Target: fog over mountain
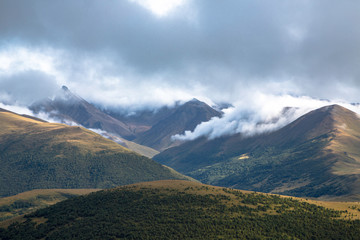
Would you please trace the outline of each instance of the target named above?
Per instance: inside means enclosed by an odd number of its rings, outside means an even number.
[[[164,105],[172,105],[177,101],[188,101],[194,97],[211,105],[218,102],[232,103],[235,108],[227,110],[223,119],[215,119],[178,138],[190,139],[200,135],[215,136],[232,132],[246,132],[250,134],[279,127],[308,111],[328,104],[339,103],[351,107],[348,103],[359,102],[360,88],[360,28],[356,27],[360,19],[360,1],[326,1],[246,0],[242,1],[174,0],[159,1],[111,0],[105,2],[98,0],[58,1],[34,0],[2,0],[0,4],[0,102],[7,105],[25,106],[45,97],[53,97],[56,89],[64,85],[88,101],[105,107],[122,107],[130,112],[140,109],[156,109]],[[285,119],[281,118],[269,125],[258,124],[277,117],[284,107],[299,107]]]

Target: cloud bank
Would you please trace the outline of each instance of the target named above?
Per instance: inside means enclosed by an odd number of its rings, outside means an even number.
[[[360,107],[343,102],[338,102],[314,99],[307,97],[296,97],[288,95],[278,96],[273,96],[265,95],[261,93],[256,93],[252,99],[248,99],[248,104],[238,103],[233,107],[224,110],[224,114],[221,118],[215,117],[209,121],[200,124],[192,131],[185,131],[185,133],[172,136],[172,140],[179,140],[184,141],[193,140],[200,137],[206,137],[209,139],[241,133],[245,137],[251,136],[274,131],[283,127],[305,114],[311,111],[324,106],[335,104],[341,105],[359,114],[360,114]]]
[[[39,63],[48,61],[56,71],[55,79],[59,85],[67,85],[88,100],[109,105],[155,105],[167,104],[180,98],[185,100],[194,97],[211,99],[215,101],[237,101],[248,91],[260,90],[272,94],[295,94],[330,99],[337,98],[352,101],[358,101],[360,78],[360,29],[356,25],[360,20],[360,3],[356,1],[330,1],[277,0],[269,2],[265,0],[185,1],[172,10],[170,14],[160,18],[134,1],[66,0],[57,2],[42,0],[27,1],[23,0],[5,0],[0,2],[0,44],[2,49],[23,47],[30,52],[35,50],[55,59],[42,59]],[[43,71],[48,74],[50,70],[43,66]],[[51,56],[50,52],[61,53]]]

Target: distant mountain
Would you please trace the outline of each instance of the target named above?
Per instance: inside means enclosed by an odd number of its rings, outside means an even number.
[[[34,189],[47,188],[107,188],[137,182],[164,179],[188,179],[178,173],[159,164],[148,158],[135,153],[114,142],[86,129],[79,127],[72,127],[62,124],[49,123],[30,117],[23,116],[1,109],[0,114],[0,196],[11,195]]]
[[[178,106],[167,116],[159,121],[155,124],[148,130],[138,135],[134,141],[142,145],[146,145],[159,151],[162,151],[172,146],[180,145],[180,142],[176,142],[171,139],[172,135],[181,134],[188,130],[193,131],[198,124],[208,121],[215,116],[220,117],[221,113],[212,108],[205,103],[195,99],[185,103],[185,104]]]
[[[102,109],[102,111],[111,116],[119,120],[127,125],[136,136],[150,129],[155,124],[171,115],[175,111],[177,107],[182,104],[179,103],[174,106],[164,106],[159,108],[155,110],[145,109],[138,110],[128,113],[128,109],[118,108],[110,108]]]
[[[56,96],[52,100],[50,98],[36,102],[29,108],[35,113],[43,112],[49,114],[50,117],[63,121],[65,123],[68,121],[76,123],[88,128],[99,129],[116,134],[128,140],[134,139],[134,135],[126,124],[106,114],[80,97],[74,94],[65,86],[63,86]]]
[[[360,221],[355,221],[350,218],[358,213],[357,209],[349,209],[358,207],[358,203],[346,205],[353,216],[342,211],[325,208],[302,200],[273,195],[269,195],[216,187],[183,181],[158,181],[131,185],[109,190],[95,192],[88,195],[72,198],[35,212],[18,219],[19,222],[0,230],[0,239],[306,239],[358,239],[360,235]]]
[[[184,133],[187,130],[194,130],[195,127],[202,122],[210,120],[213,116],[220,116],[221,112],[217,111],[206,104],[196,99],[182,104],[178,103],[173,107],[169,107],[165,106],[155,111],[145,110],[140,110],[131,114],[126,111],[107,110],[103,110],[97,107],[71,92],[67,87],[63,86],[57,95],[52,99],[46,99],[35,103],[29,108],[36,114],[43,112],[56,119],[65,123],[72,122],[83,126],[89,129],[99,129],[105,131],[112,138],[124,139],[121,144],[134,149],[151,156],[157,151],[161,151],[171,146],[179,145],[180,142],[175,142],[170,139],[172,135]],[[142,145],[155,149],[155,150],[143,148],[139,145]]]
[[[204,138],[197,139],[167,150],[153,158],[159,162],[167,165],[182,173],[186,174],[205,183],[216,185],[256,191],[279,193],[288,195],[329,198],[360,199],[360,119],[354,112],[337,105],[332,105],[315,110],[301,117],[278,131],[249,138],[245,138],[239,134],[232,136],[219,138],[209,141]]]

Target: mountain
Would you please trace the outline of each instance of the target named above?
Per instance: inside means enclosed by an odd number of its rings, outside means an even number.
[[[128,109],[118,108],[110,108],[102,109],[102,111],[111,116],[125,123],[131,130],[136,136],[144,132],[149,130],[155,124],[171,115],[175,110],[176,112],[177,107],[182,104],[178,103],[174,106],[164,106],[159,108],[155,110],[147,109],[142,109],[130,112],[130,114]]]
[[[164,179],[185,179],[185,177],[159,164],[148,158],[135,153],[114,142],[86,129],[76,126],[71,127],[63,124],[48,123],[31,117],[23,116],[1,109],[0,114],[0,166],[0,196],[7,196],[34,189],[49,188],[107,188],[137,182]]]
[[[37,102],[29,107],[35,114],[46,113],[50,117],[65,123],[73,122],[89,129],[96,129],[106,131],[105,135],[119,140],[117,142],[140,153],[144,153],[148,156],[153,156],[157,151],[161,151],[172,146],[179,145],[181,142],[175,142],[171,140],[171,136],[183,133],[187,130],[194,130],[195,127],[202,122],[207,121],[216,116],[220,116],[221,112],[217,111],[206,104],[196,99],[182,104],[178,103],[173,107],[169,107],[165,106],[155,111],[145,110],[140,110],[131,114],[126,111],[106,110],[97,107],[71,92],[67,87],[63,86],[56,96],[52,99],[48,98]],[[146,146],[146,148],[140,145]]]
[[[64,123],[69,122],[73,122],[81,125],[87,128],[95,129],[99,129],[116,134],[128,140],[130,140],[135,137],[126,124],[108,115],[97,108],[80,97],[74,94],[64,85],[54,98],[55,99],[50,99],[50,98],[36,102],[29,108],[36,114],[43,112],[49,114],[49,117],[63,121]]]
[[[181,143],[174,141],[170,138],[174,135],[183,133],[187,130],[193,131],[197,125],[203,122],[209,121],[212,117],[220,117],[221,113],[212,108],[205,103],[195,99],[185,103],[185,104],[178,106],[167,116],[159,121],[155,124],[148,130],[138,135],[134,141],[142,145],[148,146],[157,150],[162,151],[170,147],[175,146]]]
[[[271,133],[245,138],[241,134],[209,140],[202,138],[187,142],[177,147],[171,148],[158,155],[153,159],[167,165],[204,183],[241,189],[277,193],[296,196],[349,199],[356,200],[360,199],[360,120],[356,113],[337,105],[332,105],[315,110],[303,116],[279,130]]]
[[[37,211],[24,217],[8,227],[0,230],[0,239],[306,239],[358,239],[360,235],[360,220],[350,220],[359,218],[358,203],[349,206],[348,211],[342,211],[325,208],[318,205],[310,204],[307,201],[274,195],[260,194],[210,186],[197,183],[182,181],[160,181],[131,185],[93,193],[86,196],[75,197]]]

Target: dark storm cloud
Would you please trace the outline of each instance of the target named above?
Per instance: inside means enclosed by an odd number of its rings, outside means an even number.
[[[47,98],[48,97],[52,97],[59,88],[56,83],[53,77],[37,71],[25,71],[9,76],[0,76],[0,102],[3,102],[7,104],[16,104],[24,106],[27,106],[39,99]]]
[[[189,1],[188,6],[175,11],[173,15],[159,18],[135,3],[124,0],[76,0],[51,1],[43,0],[2,0],[0,4],[0,41],[4,44],[15,42],[31,47],[48,46],[68,51],[71,57],[63,64],[76,65],[79,58],[84,58],[88,56],[105,58],[114,63],[115,75],[127,68],[142,76],[138,81],[151,81],[151,76],[158,74],[166,75],[166,82],[174,86],[189,87],[196,83],[205,86],[207,93],[215,97],[224,95],[224,91],[233,96],[242,89],[269,89],[277,93],[287,92],[327,98],[333,97],[344,98],[354,101],[359,92],[360,72],[360,29],[357,25],[360,21],[360,2],[352,0],[339,1],[277,0],[272,1],[262,0],[226,0],[222,1],[208,0],[197,0]],[[348,90],[356,88],[353,92],[349,95]],[[120,70],[116,74],[116,63]]]

